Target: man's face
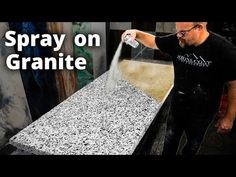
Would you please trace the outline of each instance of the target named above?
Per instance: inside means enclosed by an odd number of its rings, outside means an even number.
[[[189,46],[194,44],[199,37],[199,34],[197,30],[196,30],[198,27],[198,25],[194,25],[193,22],[176,22],[176,34],[179,41],[179,45],[183,48],[187,45]]]

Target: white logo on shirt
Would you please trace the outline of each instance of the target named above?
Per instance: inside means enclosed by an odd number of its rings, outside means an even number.
[[[177,58],[180,62],[194,66],[203,67],[209,67],[212,63],[212,61],[206,60],[201,56],[196,56],[193,52],[192,54],[178,55]]]

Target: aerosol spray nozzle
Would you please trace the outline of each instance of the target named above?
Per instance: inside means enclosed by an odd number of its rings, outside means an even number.
[[[124,39],[124,41],[127,45],[128,44],[134,48],[137,48],[139,44],[135,39],[132,39],[131,35],[126,35]]]

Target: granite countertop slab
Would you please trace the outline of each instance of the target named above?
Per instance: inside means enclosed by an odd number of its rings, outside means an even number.
[[[125,155],[132,154],[152,122],[161,106],[160,102],[144,93],[143,91],[132,85],[125,80],[120,80],[115,88],[112,92],[108,93],[105,92],[105,84],[108,76],[108,72],[106,72],[91,83],[78,91],[44,115],[14,136],[10,140],[10,144],[22,150],[30,153],[42,155],[46,154],[51,155]]]

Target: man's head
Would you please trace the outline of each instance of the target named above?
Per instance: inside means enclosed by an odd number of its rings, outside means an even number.
[[[179,41],[180,46],[183,48],[187,45],[189,46],[192,45],[196,46],[202,44],[200,43],[204,42],[208,35],[207,28],[207,22],[176,22],[176,34]]]

